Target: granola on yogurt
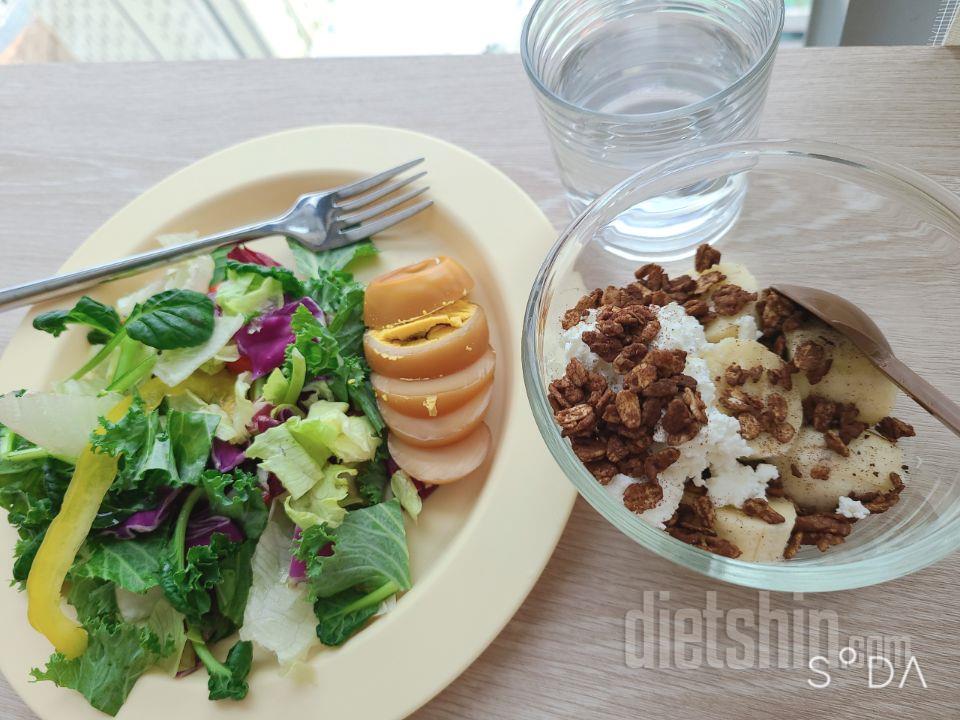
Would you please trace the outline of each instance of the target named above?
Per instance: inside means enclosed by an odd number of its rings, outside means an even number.
[[[807,545],[823,551],[844,542],[859,519],[888,510],[899,501],[906,467],[898,440],[916,435],[910,424],[891,416],[897,389],[847,340],[771,289],[761,290],[745,266],[723,262],[719,250],[703,244],[696,252],[693,272],[671,278],[659,264],[642,265],[627,285],[592,289],[560,318],[564,368],[549,384],[548,397],[561,431],[582,463],[609,494],[642,519],[686,543],[723,556],[761,563],[791,559]]]

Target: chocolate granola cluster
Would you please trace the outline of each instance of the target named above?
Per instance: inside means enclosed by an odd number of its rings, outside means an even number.
[[[674,301],[684,307],[686,313],[705,325],[720,315],[731,317],[740,313],[749,303],[757,300],[757,295],[733,284],[718,285],[727,279],[719,270],[709,270],[720,261],[720,253],[710,246],[702,245],[697,251],[695,267],[698,274],[696,278],[686,274],[671,279],[662,266],[650,262],[635,271],[635,281],[623,287],[608,286],[605,290],[598,288],[583,296],[574,307],[564,313],[561,323],[564,330],[568,330],[582,321],[591,310],[597,310],[598,336],[583,339],[603,359],[612,362],[618,351],[617,342],[620,332],[608,332],[599,324],[617,320],[610,314],[609,309],[623,310],[630,308],[655,306],[662,307]],[[650,339],[657,334],[654,330]]]
[[[740,548],[728,540],[719,537],[714,528],[715,518],[715,510],[713,503],[703,490],[688,483],[686,491],[685,501],[681,503],[676,512],[666,523],[666,531],[673,537],[686,543],[725,557],[736,558],[742,554]]]
[[[726,369],[724,377],[733,387],[727,387],[721,392],[718,400],[719,404],[736,417],[740,425],[740,434],[747,441],[755,439],[763,432],[770,433],[779,443],[788,443],[795,437],[796,429],[787,421],[788,411],[787,401],[781,393],[772,392],[761,398],[735,385],[742,385],[748,379],[756,380],[762,375],[763,369],[760,365],[746,372],[735,363]]]
[[[674,446],[653,450],[653,435],[658,424],[662,424],[668,435],[668,444],[675,445],[693,437],[706,421],[705,407],[696,390],[696,380],[682,373],[686,357],[683,351],[647,350],[645,346],[639,362],[623,375],[624,388],[615,393],[601,374],[589,371],[575,358],[569,362],[564,376],[553,381],[549,387],[549,398],[563,436],[569,437],[574,452],[600,483],[606,484],[618,473],[646,480],[642,486],[632,486],[624,497],[624,504],[636,513],[656,506],[662,498],[662,489],[656,481],[658,476],[679,458],[679,452]]]

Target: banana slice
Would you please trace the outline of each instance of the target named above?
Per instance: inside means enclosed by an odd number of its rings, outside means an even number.
[[[793,382],[800,390],[802,398],[814,393],[833,401],[856,404],[860,412],[860,419],[872,425],[891,413],[896,402],[897,388],[843,335],[816,320],[797,330],[787,333],[786,337],[789,356],[793,357],[798,346],[807,341],[813,341],[825,348],[827,358],[833,360],[829,370],[818,383],[811,385],[803,373],[793,375]]]
[[[771,462],[778,468],[785,493],[798,505],[822,512],[831,512],[836,509],[839,497],[852,493],[887,492],[893,488],[889,476],[892,472],[900,473],[904,455],[897,445],[874,433],[868,432],[852,440],[848,447],[851,453],[846,458],[825,447],[823,434],[808,426],[802,429],[793,448],[783,456],[772,458]]]
[[[735,338],[739,337],[741,317],[752,317],[756,320],[755,301],[746,305],[740,314],[733,316],[718,316],[704,327],[706,338],[709,342],[715,343],[725,338]],[[705,295],[705,299],[711,300],[716,289],[724,285],[736,285],[749,292],[757,292],[758,284],[755,278],[745,266],[735,263],[729,263],[721,262],[709,268],[705,272],[720,271],[726,278],[716,285]],[[704,273],[695,273],[694,277],[698,276]]]
[[[788,500],[781,498],[769,499],[769,506],[785,518],[783,523],[771,524],[761,519],[748,515],[738,508],[727,506],[715,509],[714,529],[719,537],[736,545],[742,552],[738,559],[749,562],[772,562],[783,559],[783,553],[789,541],[797,515],[795,506]]]
[[[786,404],[785,413],[780,425],[787,424],[794,430],[791,434],[785,428],[779,437],[764,431],[755,437],[746,439],[752,451],[748,459],[761,459],[786,453],[792,445],[802,422],[802,408],[801,397],[795,385],[789,391],[772,383],[766,370],[781,368],[780,358],[756,341],[727,338],[706,348],[702,354],[711,377],[716,384],[718,410],[734,417],[739,414],[723,403],[723,399],[727,391],[735,395],[741,392],[752,398],[766,403],[769,396],[776,395],[782,397]],[[746,372],[758,367],[763,368],[756,379],[748,379],[741,385],[733,385],[728,381],[726,370],[736,364]]]

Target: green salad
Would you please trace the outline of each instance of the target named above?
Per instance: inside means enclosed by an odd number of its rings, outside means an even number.
[[[239,700],[245,697],[255,644],[287,666],[303,661],[315,645],[340,646],[411,586],[403,513],[415,519],[430,488],[396,470],[386,452],[384,433],[362,352],[364,287],[348,272],[352,263],[377,252],[368,242],[314,255],[291,242],[296,271],[244,246],[170,266],[161,278],[109,306],[85,296],[72,307],[38,315],[33,326],[44,333],[83,332],[91,348],[71,375],[44,391],[19,391],[0,396],[0,503],[18,534],[12,580],[26,592],[30,624],[51,641],[56,652],[32,676],[76,691],[102,712],[116,715],[141,675],[152,670],[181,676],[201,669],[207,673],[210,700]],[[183,242],[180,235],[160,241]]]

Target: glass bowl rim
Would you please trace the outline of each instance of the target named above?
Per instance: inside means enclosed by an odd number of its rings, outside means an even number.
[[[669,177],[675,171],[707,166],[739,155],[807,159],[835,163],[879,175],[909,187],[942,208],[960,225],[960,198],[939,183],[914,170],[852,147],[826,142],[797,139],[791,140],[745,140],[706,146],[675,155],[630,176],[597,198],[560,233],[537,272],[525,309],[521,341],[521,362],[525,391],[538,428],[557,464],[585,500],[618,530],[657,555],[709,577],[757,589],[792,592],[826,592],[865,587],[905,576],[939,561],[960,547],[959,518],[947,523],[906,548],[892,555],[805,566],[786,563],[761,564],[726,558],[692,546],[641,520],[638,516],[629,516],[627,524],[613,514],[618,506],[574,454],[571,447],[560,435],[538,369],[537,332],[547,278],[562,250],[588,220],[621,197]]]
[[[525,18],[521,32],[520,54],[523,67],[531,83],[538,92],[566,110],[598,118],[633,124],[653,123],[670,120],[696,113],[729,97],[748,85],[771,63],[776,53],[785,22],[785,0],[773,0],[774,10],[777,14],[776,27],[763,52],[754,63],[733,82],[722,89],[693,103],[675,108],[649,113],[636,114],[626,113],[607,113],[584,107],[570,102],[548,88],[535,71],[530,44],[530,35],[534,17],[546,3],[555,0],[536,0]]]

